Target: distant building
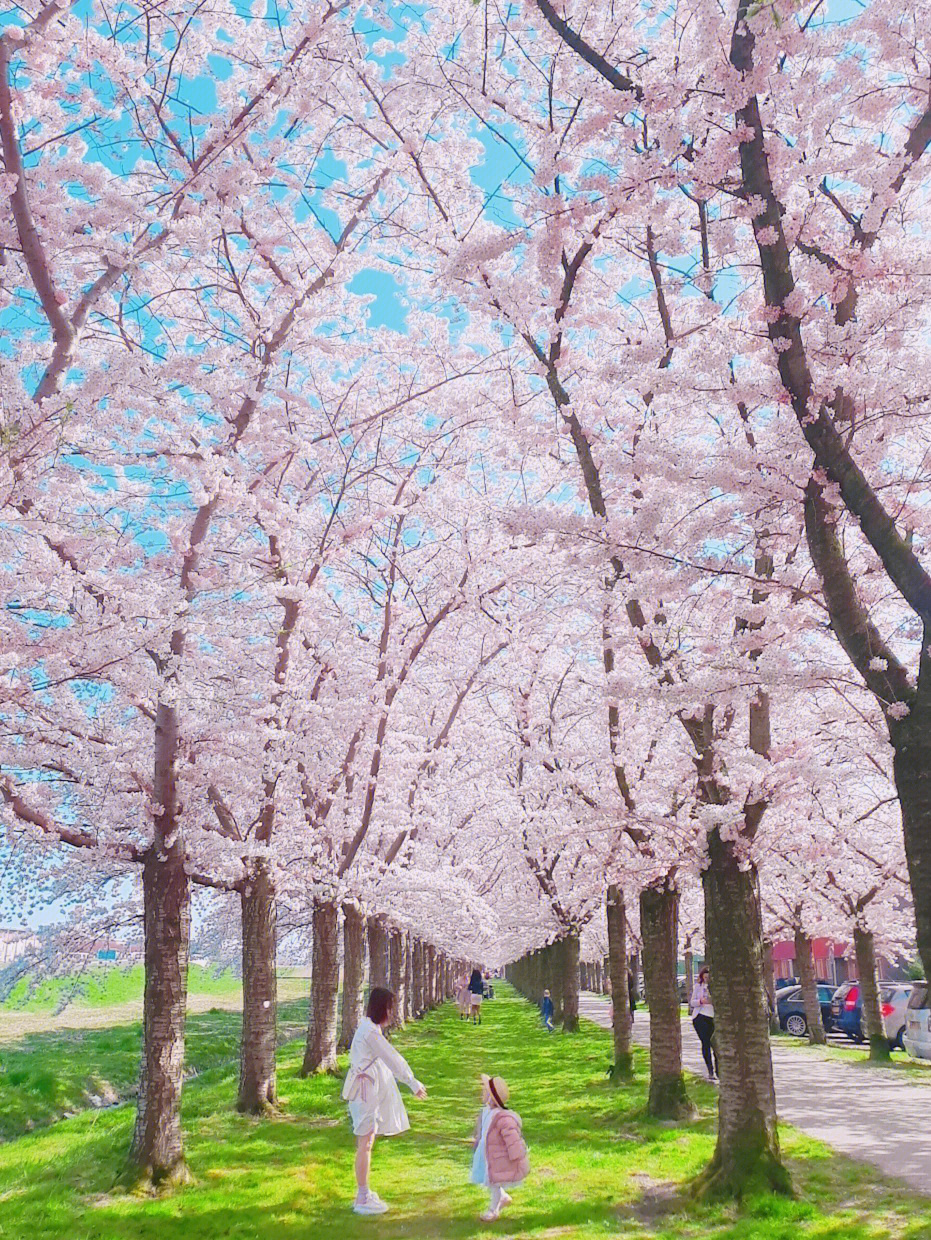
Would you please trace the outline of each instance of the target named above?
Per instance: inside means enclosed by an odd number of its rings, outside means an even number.
[[[852,943],[834,941],[823,938],[815,938],[811,942],[816,979],[837,986],[848,980],[857,980],[858,974],[855,950]],[[773,944],[773,968],[775,979],[799,977],[795,962],[795,945],[793,940],[785,940]],[[879,980],[894,980],[899,970],[884,957],[877,953],[877,971]]]
[[[25,955],[30,951],[38,949],[40,945],[39,939],[29,931],[0,928],[0,967],[6,966]]]

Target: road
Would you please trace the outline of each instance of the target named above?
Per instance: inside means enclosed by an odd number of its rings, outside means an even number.
[[[781,1047],[774,1042],[772,1050],[779,1117],[852,1158],[868,1162],[885,1173],[906,1181],[912,1189],[931,1194],[931,1094],[929,1084],[913,1082],[894,1071],[832,1060],[802,1048]],[[580,999],[580,1014],[607,1028],[612,1019],[608,999],[588,993]],[[704,1076],[699,1044],[687,1018],[683,1022],[683,1058],[686,1069]],[[636,1011],[634,1038],[643,1045],[649,1044],[649,1015],[641,1008]]]

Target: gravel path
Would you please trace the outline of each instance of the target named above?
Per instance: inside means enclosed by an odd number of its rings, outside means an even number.
[[[927,1084],[912,1082],[899,1073],[830,1059],[803,1049],[772,1045],[777,1102],[780,1118],[847,1155],[873,1165],[883,1172],[906,1181],[910,1187],[931,1195],[931,1095]],[[609,1029],[611,1021],[609,1000],[601,996],[587,993],[580,998],[580,1014]],[[699,1043],[687,1018],[682,1022],[684,1067],[697,1074],[704,1075]],[[638,1008],[634,1028],[634,1039],[644,1046],[649,1044],[649,1014]]]

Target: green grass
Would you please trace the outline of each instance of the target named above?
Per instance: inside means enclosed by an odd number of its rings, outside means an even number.
[[[431,1092],[426,1103],[409,1102],[414,1129],[402,1137],[376,1142],[372,1183],[395,1207],[384,1219],[359,1219],[351,1213],[353,1142],[335,1078],[299,1079],[300,1045],[282,1048],[280,1086],[287,1103],[280,1119],[254,1120],[234,1113],[235,1072],[219,1068],[204,1074],[186,1090],[184,1116],[194,1185],[169,1197],[141,1199],[110,1191],[133,1125],[131,1107],[79,1116],[0,1148],[0,1236],[5,1240],[360,1240],[464,1240],[486,1234],[548,1240],[593,1240],[607,1236],[648,1240],[927,1240],[931,1235],[931,1202],[787,1129],[783,1141],[799,1193],[796,1201],[765,1196],[734,1206],[694,1204],[664,1191],[693,1177],[710,1156],[714,1141],[714,1091],[697,1081],[691,1086],[702,1112],[699,1122],[685,1128],[661,1126],[644,1118],[646,1054],[637,1051],[638,1081],[616,1089],[605,1080],[611,1036],[587,1022],[578,1036],[544,1034],[533,1010],[502,986],[477,1029],[461,1023],[451,1005],[397,1036],[397,1042]],[[477,1220],[485,1195],[469,1184],[470,1134],[478,1104],[477,1074],[484,1069],[507,1077],[514,1106],[523,1114],[533,1173],[501,1220],[488,1229]]]
[[[139,964],[128,968],[96,966],[80,973],[58,977],[28,976],[20,979],[0,1004],[0,1011],[46,1013],[55,1013],[70,1005],[85,1008],[107,1007],[142,999],[145,969]],[[241,990],[241,981],[230,969],[220,970],[193,964],[189,969],[188,984],[189,993],[222,996],[236,994]]]
[[[111,1105],[132,1095],[137,1083],[141,1048],[141,1022],[89,1030],[68,1030],[28,1035],[17,1042],[0,1046],[0,1140],[9,1140],[91,1106]],[[237,1057],[242,1018],[240,1012],[215,1010],[188,1017],[186,1047],[187,1072],[193,1076],[229,1063]],[[299,1033],[305,1021],[306,1003],[290,1003],[281,1006],[282,1035]]]
[[[797,1038],[784,1033],[773,1034],[773,1044],[799,1050],[824,1058],[906,1075],[916,1081],[931,1084],[931,1061],[913,1059],[901,1050],[894,1051],[889,1061],[870,1061],[868,1044],[846,1046],[830,1043],[824,1046],[814,1046],[805,1038]]]

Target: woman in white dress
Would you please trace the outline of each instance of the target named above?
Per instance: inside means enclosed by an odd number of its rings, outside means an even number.
[[[350,1047],[350,1063],[342,1094],[347,1103],[357,1145],[355,1167],[357,1194],[353,1208],[356,1213],[370,1215],[385,1213],[389,1206],[368,1185],[373,1144],[377,1135],[394,1136],[405,1131],[411,1126],[396,1081],[401,1080],[418,1099],[427,1098],[426,1089],[414,1076],[406,1061],[386,1038],[383,1031],[392,1021],[396,1000],[392,991],[376,987],[370,993],[364,1017],[357,1028]]]

